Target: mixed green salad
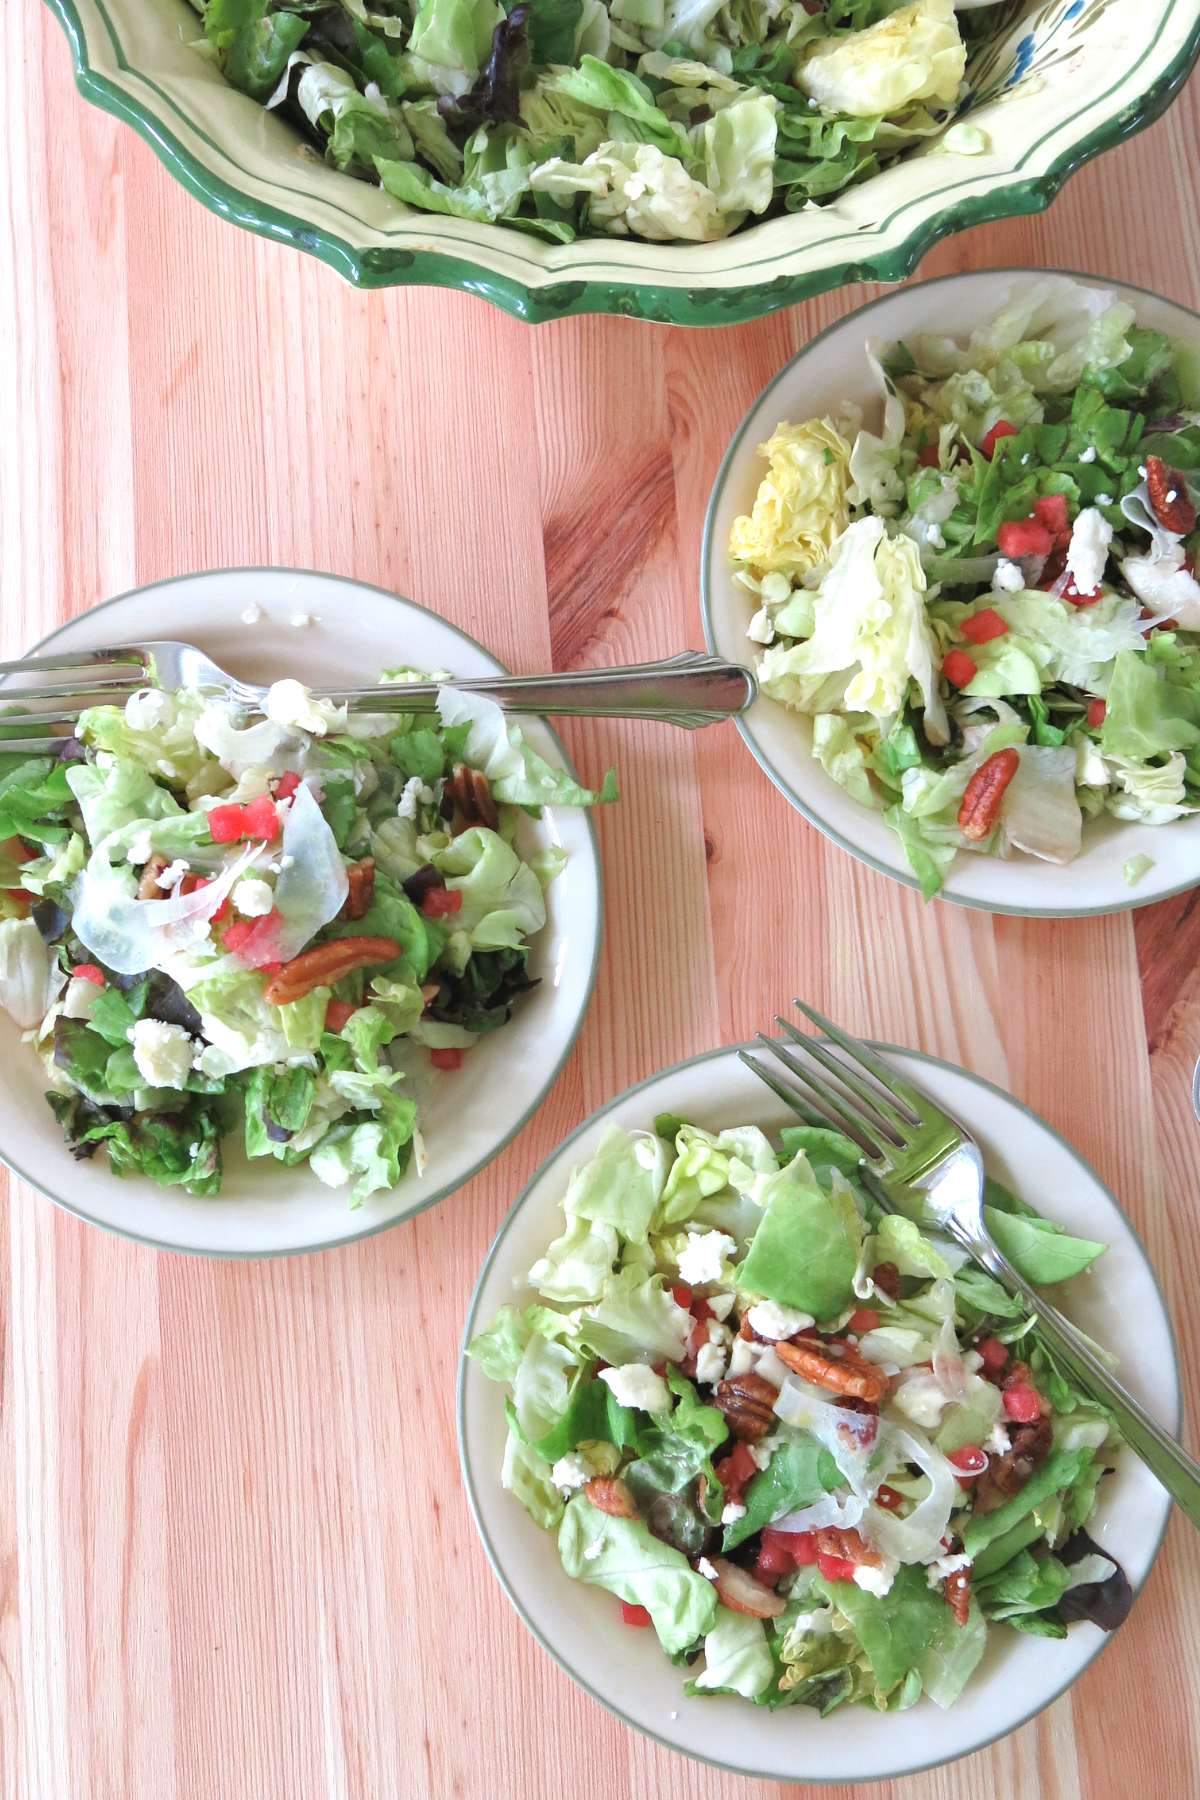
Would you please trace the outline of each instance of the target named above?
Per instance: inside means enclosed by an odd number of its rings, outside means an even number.
[[[204,19],[202,44],[232,84],[293,122],[337,169],[382,187],[407,206],[470,220],[507,223],[556,242],[607,234],[658,241],[719,239],[750,219],[818,204],[944,128],[962,93],[967,50],[950,0],[549,0],[191,0]],[[988,147],[980,129],[964,121],[944,132],[942,149],[968,155]]]
[[[797,1127],[780,1131],[778,1147],[754,1126],[712,1132],[664,1115],[650,1134],[610,1128],[592,1159],[574,1171],[562,1202],[563,1230],[529,1272],[533,1303],[507,1306],[468,1349],[483,1371],[509,1388],[502,1482],[555,1539],[567,1575],[613,1594],[626,1625],[652,1629],[693,1695],[735,1694],[771,1708],[803,1703],[826,1714],[851,1700],[894,1711],[926,1695],[943,1708],[955,1702],[983,1653],[992,1624],[1059,1639],[1076,1618],[1115,1628],[1132,1602],[1125,1574],[1084,1532],[1118,1447],[1113,1421],[1055,1365],[1023,1307],[951,1244],[879,1209],[858,1177],[859,1150],[835,1131]],[[1105,1246],[1067,1235],[1002,1188],[989,1183],[986,1212],[993,1237],[1030,1281],[1056,1283],[1089,1267]]]
[[[857,802],[877,810],[897,834],[926,897],[937,893],[960,850],[1002,856],[1018,851],[1063,864],[1079,853],[1084,824],[1100,815],[1160,826],[1191,816],[1200,804],[1200,586],[1195,575],[1200,464],[1200,362],[1195,349],[1138,324],[1132,309],[1109,291],[1055,279],[1027,283],[964,342],[929,335],[866,349],[884,398],[881,430],[865,428],[858,408],[778,429],[760,451],[770,464],[750,512],[733,523],[729,547],[738,580],[754,597],[748,636],[762,647],[757,667],[763,693],[812,719],[812,753]],[[1125,865],[1131,883],[1153,864],[1140,853]]]
[[[348,1187],[351,1205],[394,1186],[413,1158],[425,1167],[414,1084],[427,1066],[454,1071],[481,1035],[502,1027],[533,980],[528,971],[530,944],[546,921],[544,890],[565,860],[554,846],[528,857],[518,845],[518,819],[547,805],[586,806],[617,797],[611,774],[596,794],[541,758],[491,700],[442,686],[436,715],[350,714],[286,679],[268,689],[264,716],[253,720],[212,694],[142,689],[124,704],[85,711],[60,757],[0,754],[0,1000],[45,1064],[49,1103],[76,1158],[105,1149],[111,1169],[207,1196],[220,1191],[222,1138],[239,1131],[248,1156],[306,1165],[327,1185]],[[425,675],[395,669],[383,680],[425,681]]]

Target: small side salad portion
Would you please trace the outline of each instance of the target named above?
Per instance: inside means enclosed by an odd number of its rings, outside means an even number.
[[[436,715],[347,713],[288,679],[269,688],[263,717],[252,719],[210,693],[149,689],[84,713],[60,757],[5,754],[0,730],[0,1000],[46,1068],[49,1102],[75,1158],[89,1158],[103,1145],[111,1169],[205,1196],[220,1192],[222,1139],[238,1131],[248,1156],[307,1166],[327,1185],[348,1188],[352,1206],[396,1184],[411,1161],[426,1166],[413,1079],[425,1068],[455,1071],[481,1035],[504,1027],[532,980],[529,949],[547,919],[544,891],[565,860],[553,846],[528,856],[519,845],[518,820],[548,805],[585,806],[617,798],[612,774],[595,794],[543,759],[489,699],[441,686]],[[383,680],[424,681],[414,670],[392,670]]]
[[[1115,1628],[1132,1603],[1126,1576],[1085,1534],[1119,1445],[1112,1419],[1058,1368],[1020,1304],[950,1243],[878,1208],[858,1178],[859,1150],[834,1130],[784,1128],[776,1145],[756,1126],[711,1132],[665,1115],[650,1133],[609,1129],[591,1160],[574,1171],[562,1201],[563,1229],[529,1271],[530,1303],[505,1306],[467,1350],[484,1373],[509,1389],[502,1483],[554,1539],[566,1574],[612,1594],[626,1626],[652,1629],[693,1696],[736,1695],[774,1709],[800,1703],[826,1714],[849,1701],[897,1711],[926,1696],[946,1708],[960,1696],[995,1626],[1061,1639],[1074,1619]],[[1090,1266],[1105,1246],[1068,1235],[998,1185],[988,1184],[988,1221],[996,1240],[1030,1281],[1056,1283]]]
[[[1196,349],[1138,324],[1133,309],[1110,291],[1057,279],[1029,282],[964,342],[926,335],[865,350],[884,402],[878,430],[867,428],[856,405],[799,425],[781,423],[761,451],[769,466],[749,513],[734,521],[729,547],[737,581],[753,596],[747,634],[757,645],[761,691],[811,720],[813,756],[857,802],[878,811],[897,835],[926,898],[937,894],[959,852],[1004,856],[1020,852],[1064,865],[1079,853],[1086,824],[1101,815],[1158,826],[1188,818],[1200,808],[1200,584],[1195,573],[1200,467],[1200,363]],[[1140,853],[1124,869],[1132,884],[1153,864]]]

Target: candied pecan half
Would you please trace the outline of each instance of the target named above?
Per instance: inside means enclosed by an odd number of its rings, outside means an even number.
[[[714,1396],[716,1405],[724,1415],[732,1435],[745,1442],[757,1442],[766,1436],[775,1423],[774,1403],[778,1396],[778,1389],[763,1377],[750,1372],[725,1378],[717,1385]]]
[[[276,1005],[288,1004],[303,997],[317,986],[331,985],[343,976],[363,967],[394,961],[401,953],[401,946],[394,938],[363,936],[329,941],[306,950],[283,964],[265,988],[265,998]]]
[[[638,1509],[628,1486],[618,1477],[597,1476],[586,1482],[584,1490],[586,1497],[596,1509],[612,1517],[633,1518],[638,1516]]]
[[[352,920],[358,920],[364,917],[372,904],[375,882],[375,859],[369,855],[347,866],[348,893],[339,916]]]
[[[1183,536],[1193,531],[1197,521],[1197,510],[1190,497],[1185,476],[1182,472],[1166,464],[1158,456],[1148,456],[1145,463],[1147,484],[1152,507],[1156,517],[1165,530]]]
[[[747,1570],[723,1558],[714,1558],[712,1565],[716,1572],[715,1588],[719,1599],[729,1610],[760,1619],[778,1617],[784,1610],[787,1603],[784,1597],[756,1580]]]
[[[163,899],[163,893],[158,884],[158,877],[169,867],[169,859],[161,853],[153,853],[143,867],[136,892],[139,900]]]
[[[494,830],[499,822],[499,813],[487,778],[482,772],[463,763],[458,763],[444,783],[443,797],[463,819],[467,826],[482,825]]]
[[[899,1296],[900,1286],[900,1273],[897,1265],[891,1262],[884,1262],[875,1266],[871,1273],[871,1278],[879,1291],[894,1300]]]
[[[957,1623],[960,1627],[967,1625],[969,1615],[971,1582],[972,1572],[970,1568],[963,1568],[952,1572],[946,1577],[943,1586],[943,1592]]]
[[[814,1531],[814,1543],[818,1553],[841,1558],[853,1562],[856,1566],[873,1567],[883,1567],[883,1557],[867,1543],[856,1528],[824,1527]]]
[[[972,841],[981,841],[989,836],[995,827],[1004,795],[1019,767],[1020,759],[1018,751],[1012,746],[992,753],[975,771],[966,787],[956,820],[964,837]]]
[[[881,1401],[887,1390],[887,1378],[878,1367],[859,1355],[855,1348],[816,1344],[809,1340],[804,1342],[781,1343],[776,1346],[776,1353],[789,1368],[804,1379],[833,1393],[876,1403]]]
[[[994,1511],[1017,1493],[1046,1458],[1053,1444],[1053,1428],[1049,1419],[1044,1417],[1012,1429],[1009,1451],[991,1459],[988,1467],[975,1485],[974,1510],[982,1514]]]

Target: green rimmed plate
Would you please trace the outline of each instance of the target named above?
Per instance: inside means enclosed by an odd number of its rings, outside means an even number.
[[[133,125],[192,194],[224,218],[319,256],[361,287],[422,284],[464,288],[531,322],[586,312],[607,312],[685,324],[722,324],[753,318],[850,281],[904,279],[938,238],[968,226],[1043,209],[1077,166],[1157,117],[1184,81],[1200,48],[1200,13],[1194,0],[1045,0],[997,5],[995,32],[971,62],[972,120],[985,130],[992,148],[979,157],[945,154],[935,140],[824,206],[756,225],[718,244],[661,246],[602,238],[554,246],[508,228],[407,212],[381,191],[342,175],[318,160],[288,125],[233,89],[190,47],[200,28],[187,0],[48,0],[70,39],[79,86],[88,98]]]
[[[533,946],[529,968],[541,981],[502,1031],[483,1039],[456,1073],[427,1072],[417,1096],[429,1162],[423,1177],[411,1167],[397,1187],[351,1210],[345,1192],[324,1187],[307,1169],[246,1160],[227,1142],[226,1173],[221,1196],[203,1198],[110,1174],[103,1157],[74,1163],[43,1096],[45,1071],[9,1017],[0,1012],[0,1053],[6,1073],[0,1092],[0,1157],[18,1175],[76,1216],[161,1249],[239,1257],[279,1255],[332,1248],[397,1224],[454,1193],[502,1151],[537,1111],[570,1053],[594,988],[602,931],[602,890],[596,832],[586,812],[548,808],[539,821],[522,821],[527,853],[556,844],[567,852],[566,866],[547,894],[548,922]],[[32,648],[57,651],[170,637],[199,644],[230,672],[255,681],[291,675],[314,687],[373,681],[388,662],[471,675],[503,673],[503,666],[469,636],[408,599],[338,576],[297,570],[248,568],[185,576],[136,589],[96,606]],[[521,726],[544,757],[568,763],[557,736],[539,720]]]
[[[1135,309],[1140,323],[1200,347],[1200,315],[1145,290],[1068,271],[1009,268],[947,276],[886,295],[840,320],[808,343],[769,383],[744,418],[720,465],[708,506],[701,552],[700,583],[704,630],[710,649],[735,661],[753,648],[744,634],[753,610],[749,594],[734,582],[726,548],[733,519],[750,508],[765,465],[756,450],[778,423],[825,414],[847,399],[860,404],[869,424],[883,409],[863,354],[868,339],[888,343],[922,331],[962,337],[1000,308],[1013,284],[1050,278],[1114,290]],[[1061,867],[1021,854],[1006,859],[961,853],[947,875],[942,898],[987,911],[1026,917],[1067,918],[1109,914],[1167,898],[1200,882],[1200,816],[1159,827],[1106,817],[1085,822],[1081,854]],[[916,888],[899,839],[879,814],[859,804],[811,756],[812,722],[771,700],[762,698],[735,723],[757,762],[799,813],[836,843],[877,871]],[[1149,857],[1152,867],[1131,887],[1124,874],[1126,860]]]
[[[876,1714],[863,1707],[846,1707],[825,1720],[801,1706],[772,1714],[732,1698],[687,1699],[681,1691],[686,1672],[669,1664],[650,1634],[627,1630],[612,1597],[566,1577],[551,1540],[499,1484],[506,1425],[501,1390],[463,1355],[459,1384],[460,1457],[471,1507],[493,1569],[526,1626],[575,1681],[625,1722],[675,1751],[763,1780],[851,1783],[893,1778],[969,1754],[1026,1722],[1077,1679],[1109,1640],[1093,1625],[1076,1626],[1059,1642],[993,1630],[984,1661],[958,1704],[945,1713],[925,1699],[906,1713]],[[1136,1234],[1094,1171],[1043,1120],[994,1085],[938,1059],[882,1045],[901,1072],[976,1130],[991,1173],[1032,1198],[1070,1231],[1102,1239],[1111,1246],[1090,1273],[1066,1285],[1063,1305],[1080,1326],[1115,1352],[1131,1389],[1174,1431],[1182,1413],[1177,1357],[1169,1321],[1152,1269]],[[558,1207],[572,1168],[592,1155],[607,1125],[649,1129],[659,1111],[686,1117],[714,1130],[745,1123],[773,1130],[791,1118],[741,1062],[733,1046],[679,1064],[620,1094],[578,1128],[539,1170],[506,1218],[484,1265],[467,1320],[464,1344],[506,1304],[526,1304],[528,1269],[562,1227]],[[1090,1533],[1122,1563],[1136,1592],[1146,1579],[1161,1543],[1170,1503],[1149,1473],[1127,1451],[1106,1484]]]

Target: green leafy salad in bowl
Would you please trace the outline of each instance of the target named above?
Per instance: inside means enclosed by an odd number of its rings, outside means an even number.
[[[257,719],[206,692],[141,689],[124,704],[87,710],[58,758],[0,753],[0,1000],[46,1068],[47,1098],[75,1158],[106,1152],[110,1169],[203,1196],[221,1191],[223,1139],[237,1132],[248,1156],[307,1167],[357,1205],[426,1162],[413,1083],[426,1069],[455,1071],[481,1035],[501,1028],[530,987],[529,948],[546,922],[545,889],[562,867],[565,853],[550,845],[526,860],[518,846],[518,819],[547,805],[584,807],[617,797],[611,775],[595,794],[543,759],[488,698],[441,686],[436,715],[346,713],[291,679],[275,682]],[[383,679],[425,681],[425,676],[397,669]]]
[[[652,1133],[609,1128],[591,1160],[574,1170],[562,1202],[562,1230],[529,1270],[530,1304],[507,1305],[467,1349],[481,1371],[509,1389],[502,1482],[553,1539],[567,1575],[611,1593],[627,1626],[652,1630],[692,1696],[735,1695],[772,1709],[801,1704],[827,1714],[851,1701],[889,1712],[926,1696],[943,1708],[954,1705],[979,1662],[994,1626],[1059,1639],[1081,1618],[1112,1630],[1132,1603],[1127,1577],[1085,1532],[1119,1445],[1110,1418],[1057,1367],[1019,1303],[950,1244],[877,1207],[859,1176],[859,1150],[833,1130],[792,1126],[771,1139],[750,1125],[713,1134],[673,1116],[659,1116]],[[997,1184],[989,1184],[987,1218],[996,1241],[1030,1281],[1056,1283],[1089,1267],[1105,1246],[1066,1234]]]
[[[759,217],[798,211],[828,199],[944,129],[963,93],[967,51],[952,0],[828,0],[551,0],[503,7],[495,0],[393,0],[370,10],[355,0],[300,5],[290,0],[192,0],[203,17],[204,47],[232,84],[292,121],[336,169],[381,187],[408,207],[484,223],[503,222],[561,244],[587,235],[708,243]],[[989,147],[980,128],[962,122],[943,141],[945,149],[968,153]]]
[[[883,403],[877,430],[867,427],[858,406],[778,428],[760,450],[769,466],[749,510],[733,521],[728,545],[736,580],[748,593],[761,692],[811,721],[812,755],[854,801],[877,812],[895,832],[925,897],[938,893],[960,852],[1071,863],[1097,818],[1168,827],[1200,809],[1200,585],[1195,574],[1200,466],[1200,378],[1195,349],[1138,322],[1132,306],[1108,290],[1059,279],[1031,279],[965,339],[924,334],[866,347]],[[1126,881],[1137,882],[1154,863],[1143,849],[1125,861]]]

